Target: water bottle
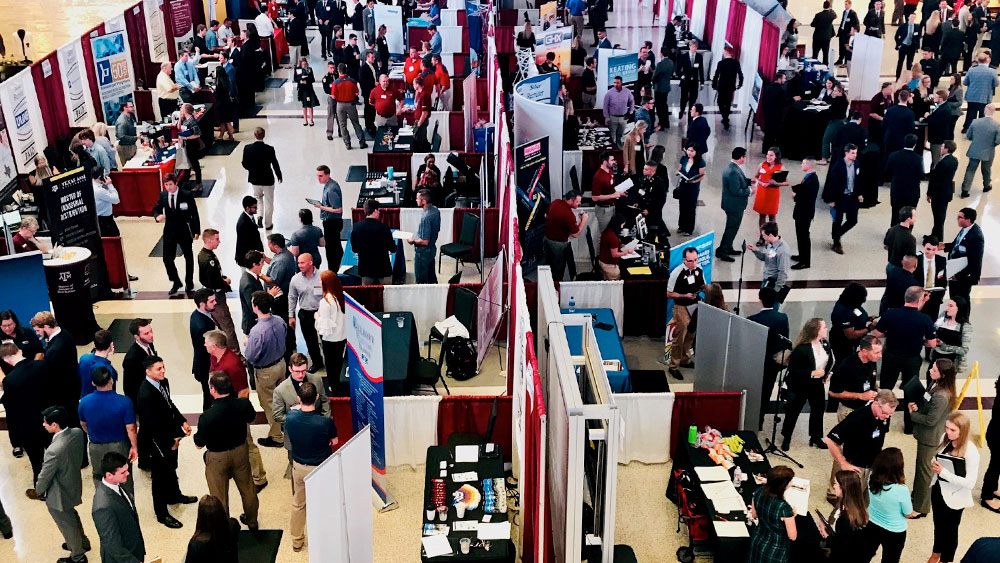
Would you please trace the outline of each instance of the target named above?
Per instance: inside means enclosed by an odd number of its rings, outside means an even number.
[[[575,299],[572,295],[569,300],[569,304],[568,311],[571,314],[575,312]]]
[[[394,177],[394,167],[389,166],[391,167],[387,167],[387,178],[391,181]]]

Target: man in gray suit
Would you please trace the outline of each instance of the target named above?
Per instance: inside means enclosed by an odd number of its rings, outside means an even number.
[[[741,253],[733,249],[732,245],[739,230],[743,215],[748,203],[748,199],[751,193],[749,183],[740,166],[746,162],[746,149],[742,147],[735,147],[732,152],[732,162],[727,166],[723,176],[722,197],[721,206],[726,215],[726,226],[719,246],[716,251],[716,258],[726,262],[735,262],[731,255]]]
[[[116,452],[107,452],[99,462],[96,458],[93,463],[100,464],[103,475],[102,480],[96,485],[92,511],[93,519],[101,541],[100,548],[102,563],[143,563],[145,554],[145,547],[133,496],[128,493],[123,486],[129,478],[129,464],[126,457]]]
[[[307,381],[314,384],[318,392],[316,403],[317,408],[323,416],[330,416],[330,406],[321,375],[308,373],[308,359],[303,353],[293,353],[289,362],[290,376],[276,386],[272,401],[272,409],[275,422],[281,425],[283,432],[287,412],[300,403],[298,388],[302,382]],[[291,450],[290,441],[285,437],[284,446],[286,450]],[[285,474],[290,475],[291,467],[291,458],[289,458],[289,464]],[[331,380],[331,386],[337,383]]]
[[[967,198],[970,194],[970,186],[974,178],[977,167],[981,166],[983,178],[983,192],[988,192],[992,189],[990,173],[996,147],[1000,142],[1000,125],[993,119],[994,109],[992,105],[987,105],[984,110],[985,116],[974,120],[966,132],[966,136],[971,142],[967,152],[968,162],[962,186],[961,198]]]
[[[43,426],[47,432],[53,435],[52,442],[45,451],[43,464],[34,490],[40,495],[45,495],[45,501],[49,512],[66,541],[62,547],[71,552],[70,557],[58,558],[57,563],[79,563],[88,561],[85,552],[90,550],[90,541],[86,536],[79,516],[75,508],[82,503],[82,481],[81,470],[86,448],[86,436],[81,428],[68,427],[71,419],[63,406],[53,406],[43,410]]]

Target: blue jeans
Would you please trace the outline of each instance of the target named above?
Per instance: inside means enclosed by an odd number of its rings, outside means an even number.
[[[414,271],[415,283],[420,284],[433,284],[437,283],[435,269],[435,263],[436,245],[428,245],[415,247]]]

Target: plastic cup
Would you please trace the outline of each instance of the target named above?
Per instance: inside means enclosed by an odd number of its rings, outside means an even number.
[[[466,555],[464,554],[469,554],[471,547],[471,538],[461,538],[459,542],[461,554]]]
[[[440,522],[445,522],[447,519],[447,512],[446,508],[442,507],[442,508],[443,509],[438,511],[438,518]]]
[[[427,509],[426,512],[426,517],[428,521],[433,522],[435,517],[435,510],[433,509]]]
[[[402,315],[398,315],[396,319],[396,323],[398,328],[403,328],[405,323],[405,319]]]
[[[458,519],[464,518],[465,513],[466,509],[466,505],[463,503],[459,503],[455,505],[456,515]]]

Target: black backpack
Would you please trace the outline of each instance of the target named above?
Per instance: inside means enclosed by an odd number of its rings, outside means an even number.
[[[477,375],[476,363],[477,357],[475,346],[470,339],[462,337],[450,337],[447,341],[445,352],[445,363],[447,367],[447,376],[458,381],[465,381],[470,379]]]

